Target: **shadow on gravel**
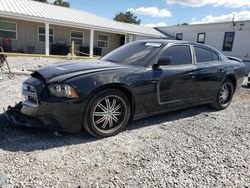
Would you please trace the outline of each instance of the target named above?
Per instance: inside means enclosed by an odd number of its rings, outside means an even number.
[[[205,106],[201,106],[189,108],[181,110],[180,110],[158,115],[140,120],[133,122],[128,126],[127,130],[130,130],[137,129],[145,127],[150,126],[157,124],[161,124],[165,122],[169,122],[172,121],[186,118],[198,115],[198,114],[203,113],[213,112],[216,111],[216,110],[212,108],[207,105],[203,105]]]
[[[46,150],[52,148],[60,147],[70,145],[74,145],[92,142],[98,140],[89,134],[84,130],[78,133],[65,133],[67,132],[60,133],[56,133],[50,130],[36,128],[14,127],[9,124],[4,114],[0,114],[0,149],[14,152],[23,151],[28,152],[38,150]]]
[[[66,133],[64,132],[59,135],[55,134],[54,132],[49,130],[28,128],[18,127],[13,127],[9,125],[6,119],[4,114],[0,114],[0,148],[7,151],[16,152],[23,151],[28,152],[38,150],[44,150],[70,145],[74,145],[87,143],[99,140],[89,134],[84,130],[79,133]],[[199,106],[201,107],[196,107],[165,114],[159,115],[141,120],[136,121],[129,124],[127,130],[131,130],[151,126],[162,123],[166,122],[185,118],[194,116],[203,113],[215,111],[211,108],[206,106]]]

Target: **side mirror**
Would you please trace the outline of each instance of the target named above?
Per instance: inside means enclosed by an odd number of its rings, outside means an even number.
[[[154,67],[157,68],[161,66],[166,66],[171,64],[173,58],[168,56],[161,56],[158,60],[156,64],[154,64]]]

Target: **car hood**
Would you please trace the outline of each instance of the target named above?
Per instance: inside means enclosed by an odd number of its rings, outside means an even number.
[[[56,78],[61,77],[61,79],[68,79],[68,78],[90,73],[107,71],[125,69],[129,67],[116,63],[109,62],[107,61],[93,60],[89,60],[87,61],[69,61],[59,64],[55,66],[51,66],[39,69],[32,74],[32,76],[36,76],[43,77],[41,78],[47,82],[48,82],[55,79]]]

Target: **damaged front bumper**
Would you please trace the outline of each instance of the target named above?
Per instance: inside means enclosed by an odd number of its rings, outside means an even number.
[[[77,105],[58,103],[57,104],[47,103],[43,103],[37,107],[27,106],[21,102],[13,107],[9,106],[5,114],[7,119],[11,125],[16,126],[22,127],[39,128],[44,128],[52,130],[63,131],[76,132],[82,130],[81,121],[81,114],[79,111],[79,104]]]
[[[22,87],[22,93],[26,99],[13,107],[9,106],[5,114],[11,125],[18,126],[37,128],[44,128],[54,130],[59,130],[63,131],[76,132],[82,130],[82,122],[83,114],[85,107],[85,102],[78,100],[61,98],[53,97],[48,96],[47,91],[42,80],[35,77],[31,77],[25,81]]]
[[[12,126],[26,127],[33,128],[47,128],[57,130],[62,129],[62,127],[53,125],[54,126],[45,126],[45,125],[42,121],[35,117],[31,116],[25,114],[21,112],[23,106],[22,102],[19,103],[14,106],[16,107],[13,107],[9,106],[7,110],[6,112],[5,110],[5,115],[7,119]]]

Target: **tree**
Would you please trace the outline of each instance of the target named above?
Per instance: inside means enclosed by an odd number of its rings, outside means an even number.
[[[57,5],[66,7],[70,7],[70,3],[68,1],[60,0],[56,0],[54,3],[54,5]]]
[[[179,24],[176,25],[178,26],[184,25],[188,25],[190,24],[183,22],[185,23]]]
[[[47,0],[33,0],[35,1],[48,3]]]
[[[140,25],[141,21],[141,20],[136,17],[138,16],[133,15],[133,13],[129,11],[128,11],[124,13],[122,12],[118,13],[115,17],[114,20],[120,22],[129,23],[133,24]]]
[[[60,0],[55,0],[54,3],[50,3],[52,4],[66,7],[70,7],[70,3],[68,1]],[[47,3],[49,3],[48,0],[33,0],[35,1]]]

